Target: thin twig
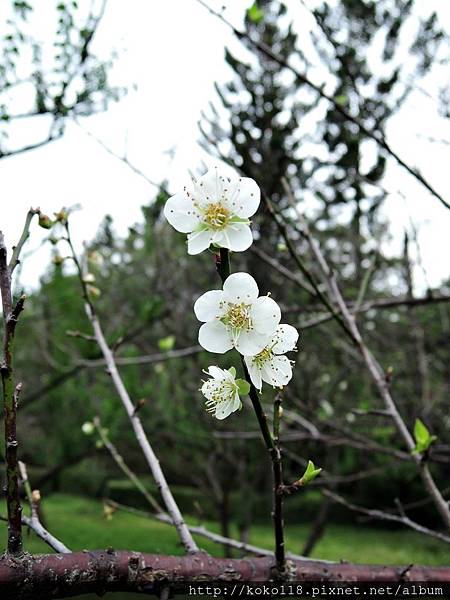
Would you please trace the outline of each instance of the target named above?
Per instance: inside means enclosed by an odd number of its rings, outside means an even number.
[[[274,555],[273,551],[236,540],[232,538],[228,538],[210,531],[203,526],[198,526],[188,525],[190,531],[194,534],[203,537],[216,544],[229,547],[229,548],[257,556],[266,556],[270,557]],[[113,508],[118,510],[122,510],[141,517],[154,519],[164,523],[171,524],[170,516],[163,514],[155,514],[147,512],[131,507],[122,504],[110,499],[104,501]],[[287,559],[300,560],[309,560],[306,557],[290,553],[286,553]],[[329,561],[321,559],[314,559],[314,562],[319,562],[327,564],[333,564],[333,561]]]
[[[22,518],[22,523],[24,524],[34,531],[36,535],[57,552],[60,553],[69,553],[72,551],[68,548],[45,528],[40,521],[39,514],[40,493],[36,490],[32,491],[27,472],[26,466],[23,462],[19,461],[18,464],[22,481],[30,506],[30,517],[23,515]]]
[[[23,230],[19,241],[15,247],[13,247],[13,251],[11,257],[8,267],[11,276],[19,262],[19,257],[23,247],[29,237],[29,232],[30,226],[34,216],[40,213],[40,209],[38,208],[34,209],[30,208],[27,214]]]
[[[91,323],[97,342],[105,360],[111,378],[128,416],[134,431],[137,440],[146,459],[176,530],[185,549],[189,553],[200,552],[186,525],[176,502],[169,487],[159,462],[147,437],[138,414],[119,373],[113,353],[106,340],[93,304],[90,300],[81,265],[78,259],[71,240],[69,226],[66,221],[66,229],[67,239],[78,274],[82,289],[83,297],[85,301],[85,309],[87,316]]]
[[[102,425],[98,416],[93,418],[93,423],[99,435],[102,442],[109,452],[111,456],[116,463],[125,475],[133,484],[144,497],[151,507],[158,513],[164,513],[164,511],[156,500],[148,491],[134,472],[130,469],[117,449],[111,441]]]
[[[333,501],[342,505],[353,511],[366,515],[375,519],[390,521],[399,523],[417,531],[422,534],[439,540],[448,544],[450,544],[450,537],[446,535],[423,526],[413,521],[405,514],[397,515],[378,510],[379,509],[369,509],[354,504],[348,501],[341,496],[328,490],[322,490],[323,494],[333,500]]]
[[[440,492],[434,480],[426,463],[419,454],[412,452],[415,448],[415,442],[405,423],[390,392],[389,384],[381,367],[366,345],[361,335],[354,316],[349,309],[338,286],[335,274],[328,264],[318,244],[312,235],[306,220],[299,211],[287,182],[284,180],[283,184],[293,207],[301,224],[302,228],[301,232],[306,239],[313,255],[322,272],[325,282],[328,287],[330,295],[336,303],[351,335],[351,339],[360,353],[384,403],[387,410],[391,415],[396,427],[413,459],[418,469],[425,487],[432,498],[437,509],[446,526],[450,531],[450,508]]]
[[[115,360],[116,364],[122,366],[129,366],[143,364],[151,364],[173,359],[181,358],[194,355],[205,351],[201,346],[193,346],[190,347],[158,353],[133,357],[116,357]],[[105,359],[81,360],[81,359],[76,362],[81,366],[91,368],[104,367],[106,364]]]

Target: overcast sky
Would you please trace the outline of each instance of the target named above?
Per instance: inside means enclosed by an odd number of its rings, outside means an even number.
[[[210,100],[215,100],[214,81],[226,82],[232,74],[224,61],[224,46],[239,51],[239,43],[224,24],[210,15],[194,0],[110,0],[93,49],[106,58],[114,48],[119,51],[113,77],[119,84],[137,87],[106,112],[83,120],[83,126],[121,155],[126,149],[129,160],[156,182],[167,179],[172,190],[182,186],[189,172],[212,162],[199,147],[197,121]],[[72,228],[78,245],[93,236],[106,212],[111,214],[120,233],[140,218],[140,207],[154,196],[155,189],[106,151],[75,124],[70,123],[63,139],[38,150],[0,161],[2,221],[0,225],[10,246],[17,240],[26,212],[31,204],[50,214],[65,205],[80,203],[83,209],[73,215]],[[448,261],[450,254],[450,211],[444,208],[411,177],[392,164],[388,170],[384,184],[391,193],[382,210],[392,223],[392,252],[398,249],[404,230],[412,219],[420,228],[420,248],[429,283],[435,285],[449,276]],[[413,93],[404,109],[391,122],[387,130],[389,143],[411,165],[420,166],[420,170],[445,197],[450,201],[450,184],[447,172],[450,166],[450,146],[429,143],[420,136],[450,139],[450,121],[438,118],[434,104],[424,92]],[[48,259],[48,249],[40,249],[29,260],[22,274],[22,281],[29,285],[35,285]],[[212,2],[213,6],[227,5],[226,14],[234,24],[241,25],[244,6],[251,3],[240,0]],[[307,29],[315,25],[297,0],[286,0],[300,27]],[[427,0],[426,9],[437,8],[444,22],[450,23],[450,2],[446,0]],[[37,248],[45,233],[35,228],[28,249]],[[45,21],[51,14],[48,4],[39,17]],[[48,35],[48,24],[43,22],[41,35]],[[419,288],[423,287],[423,278],[418,270]],[[425,82],[426,89],[435,82]],[[397,193],[400,189],[406,200]]]

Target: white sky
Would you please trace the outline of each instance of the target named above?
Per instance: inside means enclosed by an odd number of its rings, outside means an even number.
[[[121,155],[126,149],[129,160],[157,182],[168,179],[170,188],[175,191],[203,162],[212,163],[198,145],[197,121],[210,100],[215,100],[214,81],[221,83],[230,79],[231,72],[224,62],[224,46],[238,53],[241,46],[226,26],[208,13],[194,0],[110,0],[94,46],[96,52],[107,58],[113,48],[120,52],[113,75],[119,84],[138,87],[105,113],[84,120],[83,125]],[[16,157],[0,160],[1,206],[1,227],[10,246],[17,240],[29,205],[38,206],[48,215],[64,206],[80,203],[83,208],[72,216],[72,231],[79,247],[83,240],[92,238],[105,214],[110,213],[120,234],[140,218],[140,207],[154,196],[154,189],[125,165],[110,155],[74,124],[69,124],[64,138],[40,149]],[[450,252],[450,212],[401,169],[392,164],[383,183],[392,194],[384,205],[384,212],[392,223],[393,251],[397,250],[411,218],[420,228],[421,252],[429,283],[435,285],[449,276],[448,259]],[[450,185],[447,171],[450,166],[450,147],[426,142],[419,135],[450,139],[450,122],[438,118],[433,103],[423,94],[415,92],[399,115],[393,119],[388,129],[388,142],[411,165],[420,166],[421,171],[446,198],[450,201]],[[47,263],[49,252],[47,247],[31,255],[22,274],[22,282],[35,286]],[[213,7],[227,6],[226,16],[240,26],[245,7],[251,3],[238,0],[219,2],[211,0]],[[450,22],[450,3],[446,0],[428,0],[425,6],[437,8],[444,22]],[[46,232],[35,227],[28,250],[38,247]],[[301,7],[299,0],[286,0],[293,15],[300,15]],[[304,13],[299,21],[305,28],[312,24]],[[418,270],[418,286],[423,287],[423,278]],[[176,151],[172,159],[166,151],[174,147]],[[406,197],[406,201],[396,193],[399,189]]]

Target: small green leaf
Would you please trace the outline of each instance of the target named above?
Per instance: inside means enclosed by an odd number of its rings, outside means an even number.
[[[168,351],[172,350],[175,344],[175,340],[176,340],[175,336],[171,335],[168,336],[159,340],[158,341],[158,346],[160,350],[164,351]]]
[[[416,419],[414,429],[414,436],[416,444],[415,448],[412,450],[412,454],[418,454],[426,452],[429,448],[433,442],[437,440],[437,438],[435,435],[431,435],[428,429],[420,419]]]
[[[246,381],[242,379],[236,379],[236,383],[238,387],[239,393],[239,395],[246,395],[249,393],[250,389],[250,384]]]
[[[257,24],[263,20],[264,16],[264,11],[259,7],[257,2],[255,1],[252,5],[247,11],[247,16],[250,21],[256,24]]]
[[[234,378],[236,375],[236,370],[233,366],[228,369],[228,370],[232,375]]]
[[[312,481],[319,475],[322,470],[321,468],[316,468],[314,464],[310,459],[308,463],[307,467],[303,475],[300,479],[299,481],[300,485],[305,485]]]
[[[336,96],[334,100],[338,105],[343,107],[347,105],[348,100],[347,96],[343,94]]]

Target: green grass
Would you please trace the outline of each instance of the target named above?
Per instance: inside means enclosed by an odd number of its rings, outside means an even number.
[[[146,552],[168,554],[183,554],[173,527],[121,511],[115,513],[111,521],[104,518],[101,502],[85,498],[59,494],[47,497],[43,504],[46,523],[49,530],[72,550],[95,549],[111,547],[115,549],[130,549]],[[395,530],[368,528],[363,526],[329,525],[325,534],[314,550],[313,557],[334,560],[344,559],[353,562],[362,563],[366,562],[400,564],[449,565],[447,545],[407,530]],[[292,552],[299,553],[307,535],[308,527],[304,525],[288,525],[286,529],[287,546]],[[268,548],[272,548],[272,534],[270,526],[257,525],[251,531],[251,543]],[[33,535],[26,533],[26,548],[33,553],[49,552],[49,548]],[[197,541],[202,548],[214,555],[221,556],[222,548],[198,536]],[[206,522],[205,527],[218,533],[217,523]],[[6,527],[3,522],[0,526],[0,532],[5,540]]]
[[[60,494],[47,497],[43,504],[46,527],[72,550],[95,549],[111,547],[117,550],[124,549],[163,554],[183,554],[173,527],[124,512],[116,512],[111,520],[105,519],[101,502],[86,498]],[[325,535],[315,548],[313,557],[334,560],[346,559],[351,562],[362,563],[420,564],[429,565],[449,565],[448,546],[410,531],[367,528],[363,526],[329,525]],[[287,548],[293,552],[299,553],[309,530],[306,525],[291,525],[286,528]],[[272,548],[272,534],[270,526],[256,526],[252,530],[250,543],[267,548]],[[51,550],[32,533],[25,533],[25,548],[32,553],[45,553]],[[222,547],[198,536],[197,541],[201,548],[216,556],[222,556]],[[142,600],[142,595],[118,593],[104,595],[104,600]],[[2,540],[6,540],[6,524],[0,521],[0,533]],[[212,531],[218,532],[218,524],[206,521],[205,526]],[[96,596],[82,596],[87,600],[95,600]]]

